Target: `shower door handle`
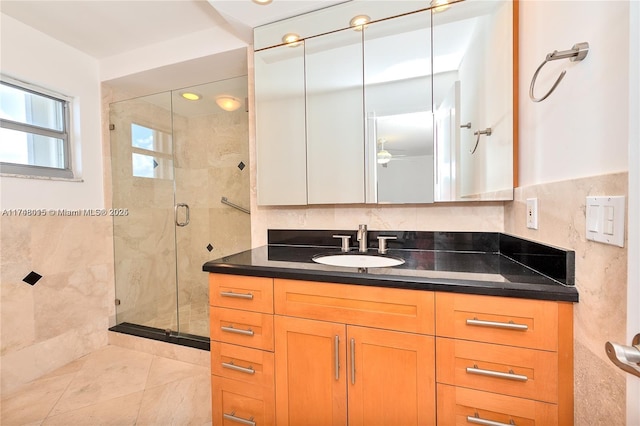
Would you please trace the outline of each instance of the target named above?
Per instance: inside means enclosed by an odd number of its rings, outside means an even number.
[[[179,203],[174,206],[175,217],[175,222],[177,226],[183,227],[188,225],[190,221],[190,210],[188,204],[184,203]],[[185,210],[185,218],[184,222],[180,222],[178,219],[178,211],[182,206]]]

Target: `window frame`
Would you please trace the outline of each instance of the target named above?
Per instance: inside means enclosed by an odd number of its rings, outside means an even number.
[[[0,161],[0,175],[14,175],[28,177],[36,177],[70,179],[74,179],[71,137],[71,118],[72,98],[37,86],[2,75],[0,75],[0,83],[29,93],[48,98],[61,103],[63,110],[63,130],[59,131],[43,127],[0,118],[0,127],[29,134],[59,139],[63,140],[63,160],[64,168],[60,168],[7,162]]]

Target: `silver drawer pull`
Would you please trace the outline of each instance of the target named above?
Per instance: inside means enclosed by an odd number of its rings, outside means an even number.
[[[467,416],[467,422],[470,423],[482,425],[487,426],[516,426],[515,422],[511,419],[510,423],[505,423],[488,420],[480,418],[477,412],[475,416]]]
[[[252,416],[250,419],[245,419],[241,417],[235,416],[235,411],[234,411],[229,414],[225,413],[223,413],[223,418],[232,421],[245,425],[254,426],[256,426],[256,422],[254,421]]]
[[[497,378],[526,382],[528,379],[528,376],[516,374],[511,370],[507,373],[497,371],[480,369],[475,364],[474,367],[467,367],[465,371],[469,374],[473,374]]]
[[[513,321],[507,322],[497,322],[491,321],[479,320],[476,318],[471,319],[466,319],[466,325],[497,328],[504,329],[517,330],[524,331],[528,330],[528,326],[525,324],[520,324],[512,322]]]
[[[221,326],[221,330],[227,332],[244,335],[249,336],[253,336],[254,332],[251,329],[247,330],[234,328],[231,324],[231,326]]]
[[[220,295],[223,297],[227,297],[245,299],[252,300],[253,298],[253,294],[251,293],[236,293],[229,291],[230,292],[222,291],[221,290]]]
[[[240,372],[253,375],[254,373],[255,375],[255,370],[250,366],[249,368],[238,366],[232,363],[231,361],[230,363],[222,362],[221,365],[225,368]]]

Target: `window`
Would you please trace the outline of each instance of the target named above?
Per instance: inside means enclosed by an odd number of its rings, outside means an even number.
[[[132,164],[133,176],[149,178],[173,179],[172,141],[171,135],[164,132],[132,123],[131,128],[132,154]]]
[[[0,81],[0,172],[25,175],[69,178],[73,177],[70,158],[69,127],[69,100],[23,84],[4,79]]]

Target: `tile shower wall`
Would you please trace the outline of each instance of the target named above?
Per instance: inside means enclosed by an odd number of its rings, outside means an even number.
[[[608,360],[604,348],[605,341],[625,342],[626,323],[627,249],[619,247],[586,241],[585,206],[587,196],[610,195],[628,195],[628,173],[614,174],[518,188],[515,192],[515,202],[505,204],[505,232],[533,240],[574,250],[576,266],[576,283],[580,296],[580,302],[574,305],[574,338],[575,424],[579,426],[600,424],[615,425],[625,425],[625,374]],[[537,231],[526,228],[526,198],[538,198],[539,227]]]
[[[1,229],[0,276],[1,313],[0,341],[1,393],[9,392],[23,384],[107,344],[107,332],[110,317],[114,312],[113,266],[111,240],[112,230],[110,217],[54,216],[48,215],[44,217],[2,217],[0,223]],[[32,270],[43,276],[33,287],[21,280]]]

